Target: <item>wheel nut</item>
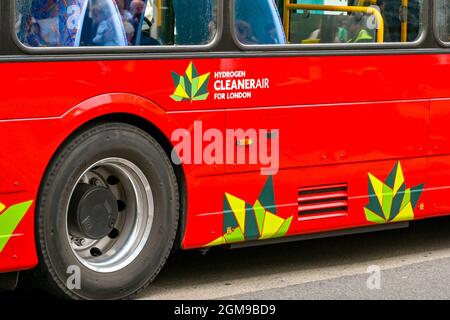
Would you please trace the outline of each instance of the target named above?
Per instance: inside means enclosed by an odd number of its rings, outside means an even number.
[[[101,186],[101,182],[100,180],[96,178],[92,178],[89,183],[92,185],[97,186]]]

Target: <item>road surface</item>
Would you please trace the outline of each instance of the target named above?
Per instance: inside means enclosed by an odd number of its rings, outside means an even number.
[[[180,252],[171,257],[163,270],[152,286],[140,295],[139,299],[290,299],[450,299],[450,218],[441,218],[426,221],[416,222],[408,229],[395,230],[373,233],[250,248],[231,250],[215,248],[203,257],[198,251]],[[0,295],[0,299],[7,297],[22,300],[39,298],[49,298],[39,293],[31,292],[25,293],[19,292]],[[369,276],[377,275],[377,281],[370,280],[371,290],[367,287]],[[369,267],[380,269],[380,273],[367,273]]]

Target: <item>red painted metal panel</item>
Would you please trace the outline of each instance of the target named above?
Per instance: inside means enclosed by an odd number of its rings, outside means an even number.
[[[194,61],[199,74],[211,72],[209,87],[210,95],[206,101],[176,102],[169,97],[174,91],[172,71],[182,75],[191,60],[162,60],[8,63],[1,63],[0,136],[0,202],[9,205],[37,198],[39,185],[49,162],[62,142],[77,128],[91,119],[110,113],[130,113],[154,123],[169,139],[176,128],[184,128],[194,135],[193,122],[201,119],[204,129],[215,128],[222,132],[227,128],[279,129],[280,153],[280,171],[273,177],[278,216],[285,218],[298,215],[298,190],[302,187],[348,183],[349,209],[346,215],[316,217],[307,221],[294,220],[287,235],[303,234],[369,225],[363,211],[368,202],[368,172],[384,181],[397,161],[401,162],[407,187],[425,183],[425,189],[420,199],[422,206],[414,210],[416,218],[450,212],[447,193],[450,179],[448,108],[450,60],[447,55],[418,55],[297,57],[281,58],[198,59]],[[220,236],[223,231],[223,197],[225,192],[235,195],[253,205],[268,177],[260,175],[260,164],[235,165],[223,164],[216,165],[190,164],[183,166],[186,177],[188,202],[186,231],[183,241],[183,248],[198,248]],[[0,255],[0,271],[29,268],[36,264],[33,223],[34,206],[15,232],[23,236],[14,237]],[[269,88],[250,90],[251,96],[244,99],[219,99],[222,77],[215,72],[243,70],[247,79],[268,79]]]

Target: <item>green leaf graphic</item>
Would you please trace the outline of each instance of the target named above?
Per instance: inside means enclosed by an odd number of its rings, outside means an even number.
[[[175,87],[175,91],[171,97],[174,100],[178,102],[183,101],[202,101],[207,99],[209,95],[208,88],[210,77],[210,73],[199,75],[192,61],[188,67],[184,75],[179,75],[173,71],[172,75]]]
[[[276,214],[276,208],[273,178],[269,177],[264,186],[258,198],[253,205],[233,195],[226,193],[224,199],[223,226],[223,235],[204,246],[208,247],[246,241],[269,239],[284,237],[288,232],[293,220],[292,216],[286,219],[281,217]]]
[[[369,173],[369,183],[368,188],[369,202],[364,209],[367,220],[378,224],[414,220],[414,210],[416,206],[424,188],[424,184],[410,188],[406,187],[403,171],[399,161],[392,170],[384,183]]]
[[[12,206],[2,213],[0,215],[0,253],[2,252],[6,245],[13,235],[14,231],[22,220],[34,201],[29,201],[23,203]],[[4,209],[4,205],[0,204],[0,213]]]

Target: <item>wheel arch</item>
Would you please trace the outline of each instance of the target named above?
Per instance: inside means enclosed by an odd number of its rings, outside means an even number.
[[[71,131],[59,145],[50,159],[41,180],[38,193],[38,199],[40,198],[41,190],[50,164],[54,162],[61,149],[72,139],[81,132],[89,128],[106,123],[114,122],[131,125],[144,131],[158,142],[170,160],[173,146],[166,134],[153,123],[144,117],[132,113],[120,112],[113,112],[107,114],[99,115],[83,123]],[[178,228],[173,250],[179,249],[186,229],[187,203],[187,196],[186,177],[182,165],[175,165],[171,160],[171,164],[176,176],[178,185],[180,213]]]

